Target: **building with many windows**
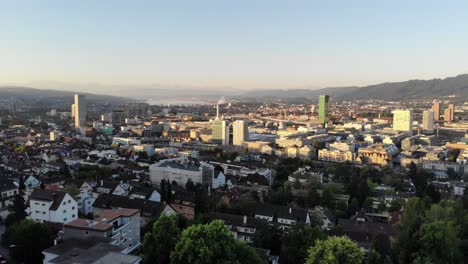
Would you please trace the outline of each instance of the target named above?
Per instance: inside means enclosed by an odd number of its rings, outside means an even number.
[[[393,130],[404,132],[412,133],[413,117],[413,111],[411,110],[394,110],[393,113]]]
[[[95,237],[112,238],[112,244],[118,246],[123,249],[123,253],[128,253],[133,251],[140,246],[140,215],[139,210],[135,209],[122,208],[120,209],[102,210],[93,220],[80,218],[74,220],[65,224],[63,228],[63,239],[78,238]]]
[[[318,160],[331,162],[344,163],[354,163],[356,158],[356,154],[350,151],[333,150],[321,149],[318,152]]]
[[[29,218],[36,221],[44,222],[63,223],[67,223],[74,220],[78,218],[78,209],[77,202],[73,199],[71,195],[65,192],[43,189],[35,188],[29,198],[29,211],[30,213]]]
[[[249,139],[249,134],[248,125],[246,121],[242,120],[238,120],[234,122],[233,123],[233,145],[242,146],[244,142],[248,141]]]

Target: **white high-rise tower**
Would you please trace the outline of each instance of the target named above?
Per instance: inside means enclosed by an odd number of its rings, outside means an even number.
[[[75,100],[74,106],[75,126],[77,128],[78,128],[85,125],[86,121],[87,111],[87,103],[86,99],[84,95],[75,94],[74,100]]]
[[[244,142],[248,141],[249,139],[249,134],[247,122],[243,120],[238,120],[233,123],[233,145],[242,146]]]
[[[434,130],[434,111],[430,110],[428,110],[423,112],[423,124],[422,128],[425,130],[431,131]]]

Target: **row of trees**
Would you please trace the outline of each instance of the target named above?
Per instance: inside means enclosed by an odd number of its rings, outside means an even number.
[[[145,235],[143,246],[143,263],[154,263],[156,259],[160,264],[170,263],[174,264],[185,263],[205,263],[209,264],[213,263],[260,263],[261,261],[253,249],[251,249],[248,245],[237,240],[233,237],[229,229],[225,227],[222,221],[214,221],[208,224],[196,224],[189,227],[182,231],[177,224],[177,217],[173,215],[168,216],[162,215],[154,224],[152,230]]]
[[[254,250],[245,243],[237,240],[233,237],[231,232],[222,221],[216,220],[206,224],[195,224],[182,231],[176,216],[172,215],[168,216],[162,215],[154,224],[152,230],[145,235],[143,246],[143,263],[153,263],[157,259],[160,264],[199,263],[261,263],[261,260]],[[276,227],[268,225],[256,235],[254,245],[256,247],[272,249],[272,254],[281,254],[281,263],[302,263],[313,264],[317,263],[334,264],[338,263],[361,264],[365,258],[359,247],[347,237],[327,237],[323,231],[317,228],[308,226],[295,226],[283,234],[281,230]]]

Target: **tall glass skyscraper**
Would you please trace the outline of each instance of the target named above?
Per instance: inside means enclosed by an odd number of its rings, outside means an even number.
[[[329,96],[327,95],[320,95],[319,100],[319,120],[321,124],[325,124],[328,120],[328,110]]]

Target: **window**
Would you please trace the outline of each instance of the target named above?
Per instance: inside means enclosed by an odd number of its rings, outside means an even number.
[[[68,200],[68,203],[71,203],[71,200]]]
[[[75,214],[74,215],[73,213],[72,218],[75,218]]]
[[[45,213],[47,212],[43,212],[43,215],[47,214]]]
[[[67,220],[67,218],[65,218],[64,217],[63,222],[66,222]]]
[[[75,206],[74,207],[73,205],[72,210],[75,210]]]
[[[66,210],[63,210],[63,213],[66,213]]]

